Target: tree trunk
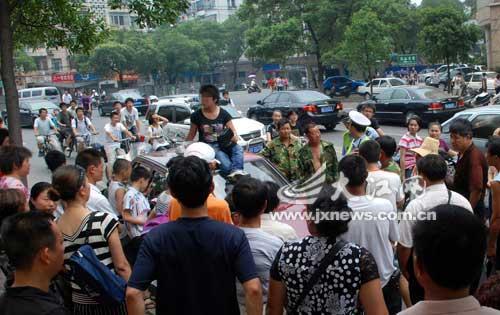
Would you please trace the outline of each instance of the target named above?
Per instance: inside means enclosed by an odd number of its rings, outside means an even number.
[[[237,73],[238,63],[239,59],[235,61],[233,61],[233,76],[232,89],[235,90],[236,90],[236,84],[238,75]]]
[[[451,83],[451,74],[450,67],[449,58],[447,55],[446,59],[447,69],[447,87],[448,93],[452,94]]]
[[[19,103],[15,79],[15,68],[13,52],[14,48],[10,16],[11,10],[8,6],[8,1],[0,0],[0,43],[1,75],[4,87],[5,93],[6,106],[8,118],[9,137],[15,145],[23,145],[22,132],[20,126]]]
[[[123,84],[123,74],[121,71],[118,73],[119,79],[119,88],[122,89],[123,89],[124,85]]]
[[[307,22],[307,26],[311,34],[311,37],[314,43],[314,55],[316,56],[316,60],[318,69],[318,81],[314,80],[315,86],[315,88],[319,88],[322,91],[324,91],[322,83],[324,79],[325,68],[321,60],[321,51],[320,47],[319,40],[315,32],[310,23]]]

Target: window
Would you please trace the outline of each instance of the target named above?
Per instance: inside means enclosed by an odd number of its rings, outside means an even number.
[[[45,95],[48,96],[55,96],[59,95],[59,93],[57,89],[53,88],[47,88],[45,91]]]
[[[386,81],[382,81],[380,85],[380,87],[388,87],[389,85],[390,84]]]
[[[32,96],[34,97],[43,95],[42,94],[42,90],[34,90],[33,92],[32,90]]]
[[[59,58],[55,58],[51,60],[52,62],[52,70],[58,72],[62,71],[62,60]]]
[[[378,87],[380,83],[380,80],[373,80],[371,84],[375,87]],[[369,86],[371,85],[366,85]]]
[[[392,97],[392,99],[396,99],[401,100],[410,99],[410,98],[405,90],[400,89],[396,89],[393,94]]]
[[[191,117],[191,113],[188,109],[181,107],[177,107],[175,108],[176,112],[176,123],[181,123],[185,120]]]
[[[473,132],[473,137],[487,139],[492,135],[494,131],[500,124],[500,114],[489,114],[487,115],[480,115],[475,118],[472,122]]]
[[[481,82],[482,78],[482,75],[476,74],[472,76],[472,82]]]
[[[276,103],[279,95],[279,93],[274,93],[272,94],[266,98],[265,97],[264,101],[266,104],[269,103]]]
[[[449,123],[445,124],[442,125],[442,133],[449,133],[449,128],[451,124],[454,120],[459,118],[462,119],[467,119],[472,115],[470,114],[461,114],[463,115],[459,115],[453,118],[453,120],[450,120]]]
[[[241,78],[246,78],[246,72],[242,71],[244,72],[238,72],[238,77]]]
[[[164,107],[160,107],[158,111],[158,115],[159,115],[168,119],[168,120],[173,122],[174,121],[173,116],[173,108],[169,106],[162,106]]]
[[[286,93],[282,93],[279,98],[278,101],[280,103],[291,103],[291,99],[290,95],[289,95]]]
[[[22,98],[27,98],[31,97],[31,91],[26,91],[22,92]]]
[[[390,82],[392,86],[401,86],[405,84],[405,83],[399,80],[395,79],[391,79]]]
[[[377,97],[378,100],[388,100],[390,99],[393,92],[394,91],[389,89],[387,90],[386,90],[380,93]]]

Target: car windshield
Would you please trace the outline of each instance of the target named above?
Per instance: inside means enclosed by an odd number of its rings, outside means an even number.
[[[37,111],[42,108],[46,108],[50,112],[51,109],[57,109],[58,107],[54,104],[50,102],[31,102],[25,104],[27,105],[22,107],[29,108],[33,111]]]
[[[327,100],[331,98],[328,96],[319,92],[313,91],[301,91],[297,92],[292,92],[293,95],[297,98],[299,102],[304,103],[318,101]]]
[[[276,183],[281,187],[285,186],[287,183],[271,166],[262,159],[255,159],[257,160],[247,161],[244,164],[244,171],[248,173],[252,177],[262,181],[271,181]],[[225,198],[226,194],[227,194],[226,189],[230,187],[226,187],[226,181],[223,177],[218,174],[214,178],[214,183],[215,185],[214,192],[217,198]]]
[[[242,117],[238,111],[234,108],[230,106],[219,106],[223,109],[229,113],[233,119],[240,118]]]
[[[438,89],[434,88],[424,88],[420,89],[413,90],[413,91],[417,96],[417,98],[422,99],[445,99],[450,97],[449,95]]]

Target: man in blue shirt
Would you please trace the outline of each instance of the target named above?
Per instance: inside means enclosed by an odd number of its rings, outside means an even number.
[[[130,315],[144,314],[144,292],[153,280],[158,280],[156,314],[240,314],[236,294],[235,278],[241,282],[244,290],[247,314],[262,315],[262,290],[249,244],[244,232],[236,227],[210,219],[208,215],[206,203],[207,198],[214,188],[212,175],[208,163],[194,156],[176,158],[171,163],[167,180],[172,196],[178,200],[181,206],[181,216],[178,220],[161,225],[154,229],[145,236],[137,257],[127,290],[127,308]]]

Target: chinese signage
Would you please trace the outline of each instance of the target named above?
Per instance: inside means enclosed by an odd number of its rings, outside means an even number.
[[[74,79],[76,82],[85,81],[95,81],[99,80],[99,76],[95,74],[91,73],[85,74],[77,73],[74,75]]]
[[[409,54],[405,55],[398,55],[397,59],[399,67],[400,66],[407,66],[405,67],[411,66],[415,66],[417,63],[417,55],[415,54]]]
[[[58,73],[52,75],[52,82],[55,83],[63,83],[67,82],[72,83],[76,80],[74,80],[74,75],[71,73]]]
[[[123,74],[122,76],[122,80],[125,81],[137,81],[139,79],[139,75],[137,74],[133,74],[134,73],[130,74]],[[117,81],[121,79],[120,78],[119,75],[116,75],[115,78]]]

